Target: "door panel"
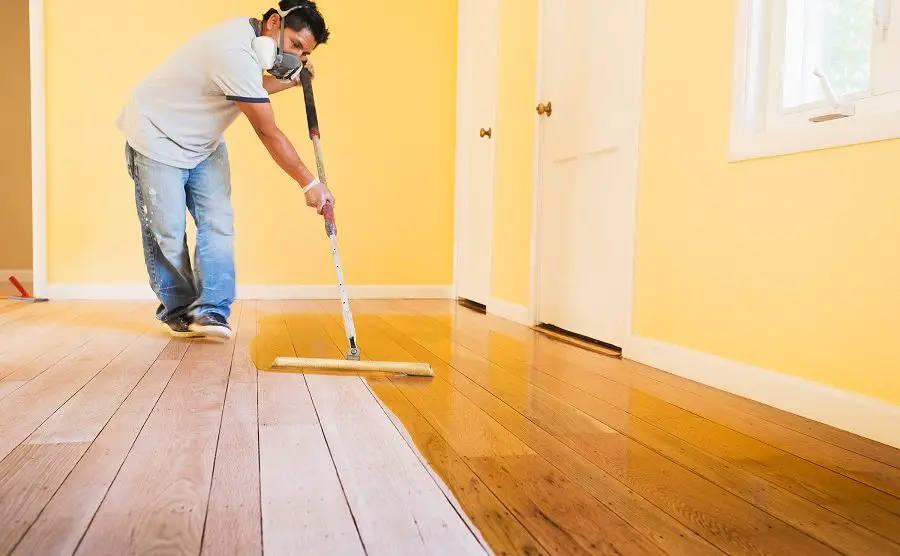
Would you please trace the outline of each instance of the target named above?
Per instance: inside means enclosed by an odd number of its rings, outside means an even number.
[[[628,232],[630,204],[637,178],[637,161],[640,79],[643,33],[643,1],[625,2],[618,0],[555,0],[542,2],[543,46],[542,89],[543,102],[551,102],[552,113],[541,116],[541,186],[539,222],[539,321],[620,347],[624,341],[627,305],[628,253],[624,234]]]
[[[459,194],[457,295],[486,305],[490,296],[491,268],[491,245],[493,234],[494,160],[495,106],[498,87],[499,0],[461,0],[459,6],[461,33],[460,49],[461,81],[459,106],[461,151],[460,174],[463,178],[457,182],[461,190]],[[482,129],[491,136],[480,133]]]

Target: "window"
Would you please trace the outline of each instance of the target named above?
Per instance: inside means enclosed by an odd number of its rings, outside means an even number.
[[[731,158],[735,160],[804,151],[900,137],[900,0],[740,0],[735,35],[735,63]]]

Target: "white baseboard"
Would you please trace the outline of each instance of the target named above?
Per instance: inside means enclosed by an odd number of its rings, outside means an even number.
[[[487,312],[513,322],[527,326],[531,326],[535,323],[530,322],[528,307],[512,303],[498,298],[492,297],[487,304]]]
[[[798,415],[892,446],[900,448],[900,407],[881,400],[845,391],[811,381],[646,338],[632,336],[623,350],[624,357],[649,366]]]
[[[15,276],[20,282],[25,283],[33,283],[33,274],[32,270],[0,270],[0,278],[3,282],[7,282],[10,276]]]
[[[143,284],[48,284],[45,296],[52,300],[157,300],[149,285]],[[339,299],[339,291],[336,285],[238,285],[237,290],[237,298],[258,300],[279,299]],[[352,299],[447,299],[452,298],[453,290],[452,286],[404,286],[364,286],[347,286],[348,296]]]

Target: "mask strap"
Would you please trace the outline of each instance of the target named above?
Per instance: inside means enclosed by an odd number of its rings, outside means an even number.
[[[286,11],[277,10],[281,18],[280,27],[280,44],[279,48],[280,52],[284,52],[284,33],[286,16],[292,12],[298,9],[305,7],[305,5],[300,5],[289,9]]]

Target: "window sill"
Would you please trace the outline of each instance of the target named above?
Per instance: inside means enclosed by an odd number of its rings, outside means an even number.
[[[885,113],[866,115],[857,115],[827,122],[817,123],[808,122],[794,129],[757,132],[739,129],[732,132],[729,155],[729,162],[733,162],[792,154],[900,138],[900,110]]]

